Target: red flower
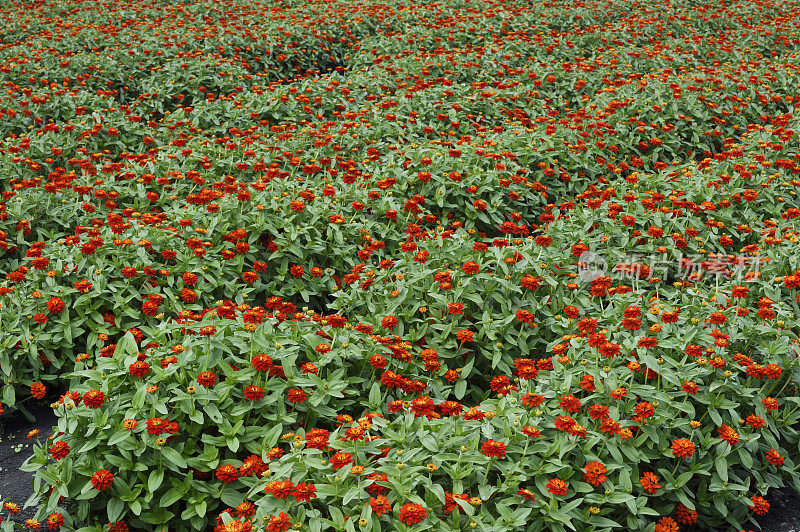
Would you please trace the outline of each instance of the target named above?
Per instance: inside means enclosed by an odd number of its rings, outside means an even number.
[[[92,287],[92,283],[84,279],[75,283],[74,284],[74,288],[80,292],[83,293],[87,293]]]
[[[699,386],[695,383],[691,381],[687,381],[682,384],[682,390],[688,394],[695,394],[699,392]]]
[[[478,264],[472,261],[466,261],[462,266],[462,271],[467,275],[478,273],[480,268]]]
[[[99,408],[104,403],[105,395],[102,391],[98,390],[91,390],[83,395],[83,401],[86,406],[90,408]]]
[[[689,440],[684,438],[680,438],[673,441],[671,448],[673,453],[676,457],[685,459],[691,457],[694,453],[696,448],[694,444]]]
[[[759,496],[754,496],[750,499],[753,505],[751,508],[755,514],[760,515],[764,515],[768,513],[770,505],[765,499]]]
[[[69,446],[66,442],[62,441],[58,441],[50,448],[50,453],[53,458],[57,460],[61,459],[65,457],[69,454]]]
[[[609,407],[604,405],[595,404],[590,406],[588,410],[590,418],[595,419],[604,419],[609,417]]]
[[[679,527],[676,521],[670,517],[662,517],[656,524],[654,532],[679,532]]]
[[[39,399],[43,398],[46,394],[46,389],[45,385],[40,382],[34,382],[30,387],[31,394],[34,398]]]
[[[719,437],[727,442],[732,446],[739,442],[739,436],[737,432],[731,427],[723,423],[718,429],[718,433]]]
[[[473,341],[474,336],[474,332],[464,329],[458,331],[456,336],[460,343],[464,343]]]
[[[267,532],[284,532],[289,529],[293,525],[291,519],[289,515],[283,512],[281,512],[278,516],[272,515],[267,523],[266,528]]]
[[[267,355],[263,353],[261,353],[253,357],[252,363],[253,367],[258,371],[264,372],[268,371],[272,368],[273,364],[272,358]]]
[[[214,385],[217,381],[216,375],[212,372],[205,371],[199,374],[197,378],[198,384],[202,386],[207,388]]]
[[[322,429],[312,429],[306,432],[306,448],[324,450],[328,448],[329,435],[329,431]]]
[[[427,516],[427,511],[425,507],[421,505],[412,503],[407,503],[401,507],[397,517],[401,520],[400,521],[407,525],[416,524],[424,520]]]
[[[596,461],[591,461],[585,467],[585,472],[583,476],[584,480],[592,485],[597,486],[607,480],[607,476],[604,474],[607,472],[607,468],[600,462]]]
[[[555,495],[567,495],[567,484],[562,480],[556,478],[548,481],[546,485],[547,491]]]
[[[266,492],[272,494],[272,496],[278,499],[283,499],[288,497],[294,490],[295,486],[289,479],[281,481],[273,481],[268,484],[265,489]]]
[[[684,524],[688,524],[690,525],[696,523],[698,516],[697,511],[693,510],[689,510],[687,507],[680,503],[677,503],[675,510],[676,518],[676,522]]]
[[[46,525],[49,530],[58,530],[64,523],[64,516],[60,513],[53,512],[49,515],[45,522]]]
[[[336,452],[330,459],[330,463],[332,467],[336,470],[340,469],[346,465],[353,462],[352,454],[345,452]]]
[[[180,293],[180,299],[188,303],[193,303],[197,301],[197,293],[193,290],[188,288],[184,288]]]
[[[55,314],[59,313],[65,308],[65,304],[62,298],[55,297],[51,297],[47,303],[47,308],[50,313]]]
[[[399,319],[394,316],[385,316],[381,321],[381,327],[388,330],[391,330],[395,328],[399,325]]]
[[[113,485],[114,480],[114,476],[109,470],[105,469],[100,469],[93,474],[90,480],[96,490],[105,491]]]
[[[564,396],[559,396],[559,407],[563,409],[564,411],[572,413],[580,411],[581,407],[580,400],[571,395]]]
[[[129,366],[129,371],[130,375],[136,378],[143,377],[150,373],[150,365],[145,361],[137,361]]]
[[[392,508],[390,503],[384,495],[379,495],[376,497],[370,497],[370,501],[369,503],[372,509],[373,513],[377,516],[390,512]]]
[[[307,394],[303,391],[294,387],[293,389],[288,390],[287,394],[287,398],[289,402],[297,404],[303,403],[307,399]]]
[[[634,411],[636,420],[641,422],[652,416],[655,412],[655,409],[651,403],[647,402],[640,402],[635,406]]]
[[[292,495],[297,502],[309,502],[311,499],[316,498],[316,488],[314,484],[298,483],[293,492],[292,491]]]
[[[762,403],[764,407],[767,411],[771,411],[778,408],[778,404],[777,400],[771,397],[767,397],[762,400]]]
[[[244,393],[245,398],[251,401],[257,401],[261,400],[264,396],[264,392],[262,388],[254,385],[250,385],[245,388]]]
[[[486,456],[490,458],[504,458],[506,455],[507,448],[506,444],[498,441],[491,440],[487,440],[482,444],[481,449],[482,453]]]
[[[658,477],[654,473],[650,472],[645,472],[639,481],[644,491],[649,494],[654,494],[657,490],[661,488]]]
[[[160,418],[149,418],[146,423],[146,427],[149,434],[157,436],[165,432],[170,422],[168,420]]]
[[[529,425],[524,427],[521,431],[524,435],[525,434],[530,437],[538,437],[540,433],[539,429],[536,428],[532,426]]]
[[[448,304],[447,309],[448,312],[453,315],[458,315],[463,314],[463,304],[453,302],[455,303],[452,303]]]
[[[233,466],[228,464],[224,464],[217,469],[215,475],[217,479],[226,484],[234,482],[238,478],[239,474],[238,469]]]
[[[770,449],[766,454],[766,458],[771,464],[777,467],[782,466],[785,460],[785,458],[776,451],[774,449]]]
[[[528,393],[521,397],[521,402],[523,406],[530,407],[534,407],[538,406],[544,402],[545,396],[540,394],[534,393]]]

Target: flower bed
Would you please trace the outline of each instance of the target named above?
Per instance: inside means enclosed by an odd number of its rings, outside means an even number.
[[[0,368],[4,417],[32,398],[54,394],[58,425],[23,468],[33,472],[41,527],[92,530],[627,530],[672,531],[687,526],[741,528],[768,511],[768,490],[798,483],[798,354],[800,265],[797,261],[800,177],[797,5],[742,2],[719,7],[691,2],[526,3],[453,0],[433,4],[237,2],[173,2],[12,6],[2,8],[0,159],[4,189],[0,206]]]

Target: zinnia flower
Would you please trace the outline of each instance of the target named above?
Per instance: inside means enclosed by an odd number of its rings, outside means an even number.
[[[224,464],[218,468],[215,475],[217,479],[226,484],[234,482],[238,478],[239,474],[238,469],[232,465]]]
[[[506,444],[498,441],[491,440],[487,440],[482,444],[481,449],[482,453],[486,456],[490,458],[504,458],[506,455],[507,448]]]
[[[370,505],[374,514],[378,516],[391,511],[391,505],[387,499],[384,495],[379,495],[376,497],[370,497]]]
[[[298,483],[293,492],[292,491],[292,495],[297,502],[309,502],[311,499],[316,498],[316,486],[313,484],[302,483]]]
[[[597,486],[607,480],[607,476],[604,474],[607,472],[607,468],[600,461],[590,461],[585,467],[585,472],[583,476],[584,480],[592,485]]]
[[[282,511],[278,516],[272,515],[269,519],[266,526],[266,530],[269,532],[284,532],[289,529],[292,525],[291,517],[287,514]]]
[[[137,378],[147,376],[150,372],[150,365],[145,361],[137,361],[129,366],[129,374],[133,377]]]
[[[217,376],[212,372],[204,371],[199,374],[197,378],[197,382],[202,386],[207,388],[214,385],[217,381]]]
[[[34,382],[30,387],[31,394],[34,398],[39,399],[43,398],[46,394],[46,389],[45,385],[40,382]]]
[[[86,406],[90,408],[99,408],[104,402],[105,395],[102,391],[98,390],[89,390],[83,397],[83,401]]]
[[[244,393],[245,398],[251,401],[258,401],[264,397],[264,392],[262,388],[254,385],[250,385],[245,388]]]
[[[345,452],[336,452],[330,459],[330,463],[333,468],[337,470],[343,467],[348,464],[353,462],[352,454]]]
[[[685,459],[691,457],[694,453],[696,448],[694,444],[689,440],[684,438],[680,438],[673,441],[671,448],[674,455],[679,458]]]
[[[297,404],[303,403],[307,399],[307,394],[303,391],[299,389],[294,388],[287,391],[287,398],[289,402]]]
[[[114,480],[114,476],[109,470],[105,469],[100,469],[93,474],[90,480],[96,490],[105,491],[113,485]]]
[[[662,517],[656,524],[654,532],[679,532],[679,527],[676,521],[670,517]]]
[[[658,477],[654,473],[650,472],[645,472],[639,481],[644,491],[649,494],[654,494],[657,490],[661,488]]]
[[[770,505],[763,497],[758,496],[754,496],[750,499],[753,505],[751,508],[756,515],[764,515],[768,513]]]
[[[412,503],[407,503],[401,507],[398,514],[400,521],[407,525],[411,525],[416,524],[424,520],[427,516],[427,511],[425,507],[421,505]]]
[[[58,441],[50,448],[50,453],[53,458],[57,460],[61,459],[65,457],[69,454],[69,446],[66,442],[62,441]]]
[[[567,495],[567,483],[560,479],[556,478],[548,481],[546,485],[547,491],[555,495]]]

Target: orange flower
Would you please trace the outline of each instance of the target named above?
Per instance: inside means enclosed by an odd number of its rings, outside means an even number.
[[[585,467],[585,472],[583,476],[584,480],[592,485],[597,486],[607,480],[607,476],[604,474],[607,472],[607,468],[599,461],[591,461]]]
[[[282,511],[278,516],[272,515],[269,519],[266,526],[266,530],[269,532],[284,532],[289,529],[292,525],[291,517],[287,514]]]
[[[760,515],[764,515],[769,512],[770,504],[763,498],[759,496],[754,496],[750,499],[753,505],[751,508],[755,514]]]
[[[228,464],[224,464],[217,469],[215,475],[217,479],[226,484],[234,482],[238,478],[239,474],[238,469],[233,466]]]
[[[646,493],[650,494],[654,494],[657,490],[661,488],[658,477],[654,473],[650,472],[645,472],[643,476],[639,479],[640,484]]]
[[[486,456],[490,458],[504,458],[506,455],[507,448],[506,444],[498,441],[491,440],[487,440],[482,444],[481,449],[482,453]]]
[[[417,524],[424,520],[427,516],[427,511],[425,507],[421,505],[412,503],[407,503],[401,507],[397,517],[401,520],[400,521],[407,525]]]
[[[657,523],[654,532],[679,532],[679,527],[676,521],[670,517],[662,517]]]
[[[43,398],[46,394],[46,389],[45,385],[40,382],[34,382],[30,387],[31,394],[34,398],[39,399]]]
[[[474,332],[464,329],[458,331],[456,336],[460,343],[464,343],[473,341],[474,336]]]
[[[114,480],[114,476],[109,470],[105,469],[100,469],[93,474],[90,480],[93,485],[97,490],[101,491],[105,491],[113,485]]]
[[[384,495],[379,495],[376,497],[370,497],[370,505],[374,514],[378,516],[391,511],[391,505],[387,499]]]
[[[548,481],[546,487],[547,491],[555,495],[567,495],[567,484],[562,480],[556,478]]]
[[[684,459],[689,458],[693,455],[696,449],[695,445],[689,440],[684,438],[680,438],[673,441],[671,448],[673,453],[676,457]]]

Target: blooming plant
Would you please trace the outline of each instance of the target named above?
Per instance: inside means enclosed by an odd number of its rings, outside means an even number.
[[[797,259],[800,172],[797,3],[579,2],[476,0],[349,2],[118,2],[9,3],[0,7],[0,81],[0,178],[0,421],[24,413],[30,400],[50,400],[59,421],[22,468],[34,474],[35,529],[275,531],[291,530],[676,530],[687,527],[741,529],[769,510],[768,491],[788,485],[799,490],[800,264]],[[16,513],[20,504],[8,500],[2,511]]]

